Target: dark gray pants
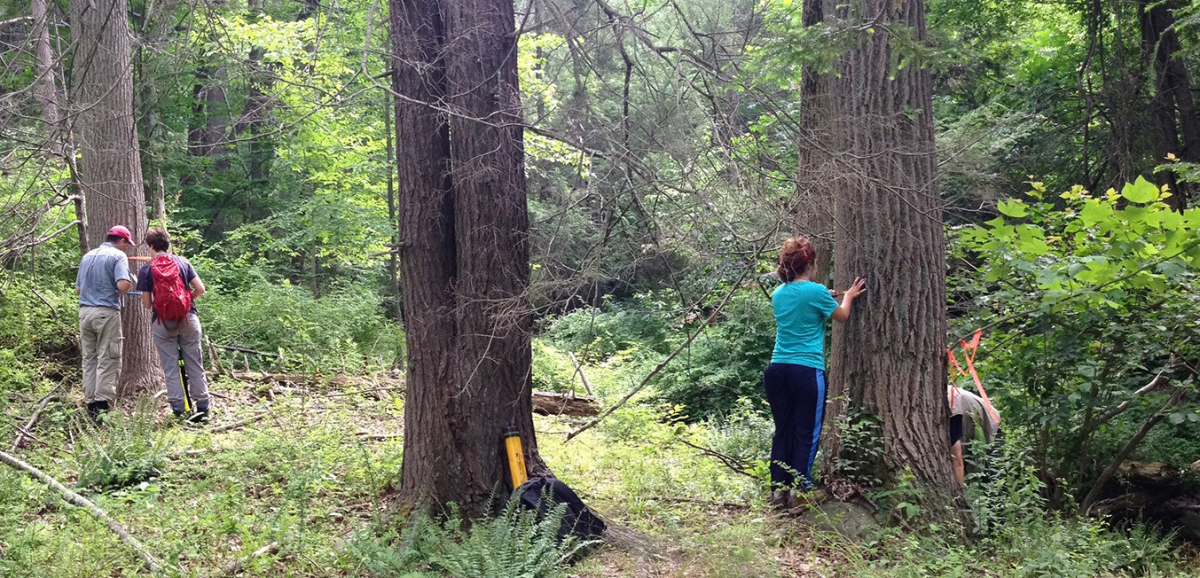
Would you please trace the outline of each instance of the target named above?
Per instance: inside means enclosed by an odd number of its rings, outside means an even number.
[[[165,375],[168,400],[174,412],[184,412],[184,394],[180,372],[179,361],[181,354],[184,360],[188,381],[188,393],[194,406],[192,410],[208,411],[209,407],[209,395],[204,370],[201,346],[202,329],[198,315],[189,314],[186,323],[180,321],[163,323],[158,321],[153,322],[153,337]]]

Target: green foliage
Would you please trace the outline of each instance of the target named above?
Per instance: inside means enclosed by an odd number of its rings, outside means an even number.
[[[577,390],[581,395],[585,393],[576,373],[575,367],[567,354],[539,339],[533,339],[532,344],[532,378],[534,390],[564,393]]]
[[[846,414],[831,417],[836,421],[835,426],[841,438],[842,450],[833,462],[833,466],[838,473],[869,487],[881,487],[890,477],[888,473],[879,469],[884,460],[884,452],[882,430],[882,423],[878,417],[855,406],[847,404]]]
[[[761,410],[761,403],[747,398],[739,398],[728,412],[713,418],[705,423],[711,448],[724,454],[748,463],[757,463],[769,460],[771,446],[775,429],[772,419]]]
[[[710,327],[659,374],[656,384],[665,403],[684,406],[693,418],[718,416],[732,411],[742,399],[753,400],[760,411],[765,411],[766,406],[762,386],[762,372],[770,361],[774,346],[775,325],[770,303],[758,293],[743,292],[731,299],[718,323]]]
[[[260,282],[231,295],[214,291],[205,295],[197,304],[208,335],[214,343],[239,346],[282,355],[293,365],[327,372],[346,371],[355,372],[388,367],[402,350],[403,336],[399,328],[384,316],[379,297],[367,287],[350,285],[339,287],[318,299],[308,290],[286,283]],[[278,366],[274,359],[252,359],[256,363],[268,363],[272,368]]]
[[[553,508],[539,521],[535,512],[522,508],[516,499],[511,499],[497,516],[475,520],[465,526],[452,505],[444,521],[436,521],[423,513],[413,514],[399,534],[394,530],[387,530],[380,536],[359,535],[350,545],[351,550],[373,574],[382,578],[449,575],[460,578],[556,578],[565,575],[562,570],[567,561],[590,545],[570,535],[560,543],[557,534],[566,505]]]
[[[75,448],[75,457],[79,467],[77,486],[102,490],[113,490],[153,481],[163,474],[170,449],[174,446],[175,437],[170,430],[157,430],[155,403],[151,400],[141,400],[133,416],[126,416],[119,411],[110,412],[102,417],[104,427],[83,426],[78,433],[78,442]]]
[[[1160,369],[1182,388],[1195,381],[1189,371],[1171,364],[1172,355],[1195,360],[1200,330],[1196,275],[1200,268],[1200,215],[1195,208],[1179,214],[1161,202],[1168,193],[1141,179],[1122,188],[1093,196],[1078,186],[1050,201],[1045,187],[1036,182],[1027,200],[1013,199],[997,205],[1003,216],[959,232],[957,252],[965,265],[951,282],[960,302],[970,299],[974,315],[958,323],[957,334],[999,318],[1003,322],[993,330],[978,366],[1005,419],[1039,429],[1033,450],[1067,486],[1083,492],[1126,439],[1162,404],[1168,392],[1133,399],[1132,392],[1149,382]],[[1183,465],[1193,451],[1157,434],[1139,450],[1140,454],[1171,457],[1175,465]],[[1134,408],[1107,424],[1095,421],[1104,410],[1129,399]],[[1194,404],[1177,409],[1170,420],[1176,428],[1200,419]],[[1153,448],[1163,442],[1177,451]],[[1059,485],[1056,505],[1064,499]]]
[[[664,353],[668,352],[667,333],[667,324],[664,313],[666,308],[664,303],[650,295],[643,295],[630,304],[610,301],[602,308],[588,308],[576,310],[555,320],[546,333],[546,340],[566,350],[574,352],[581,362],[593,362],[606,360],[619,353],[643,348],[651,352]]]

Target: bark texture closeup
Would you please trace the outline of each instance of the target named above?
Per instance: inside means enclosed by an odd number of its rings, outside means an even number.
[[[93,248],[101,244],[107,231],[117,223],[129,227],[135,240],[143,238],[147,230],[147,215],[134,114],[134,92],[131,49],[126,0],[92,0],[88,2],[70,2],[71,29],[76,47],[71,70],[71,118],[79,157],[77,163],[78,179],[88,215],[88,245]],[[149,312],[141,307],[139,299],[129,296],[123,304],[124,350],[119,395],[135,394],[160,387],[164,380],[151,337]],[[136,272],[138,263],[130,262],[131,272]]]
[[[939,198],[932,114],[932,84],[929,71],[915,61],[899,67],[898,43],[923,43],[927,40],[923,0],[856,0],[839,8],[839,17],[858,24],[859,35],[840,61],[840,76],[834,81],[838,151],[847,162],[837,181],[835,286],[846,287],[859,275],[867,280],[868,292],[856,301],[849,322],[834,325],[829,398],[844,397],[850,405],[879,417],[883,446],[881,469],[894,481],[907,468],[936,501],[950,503],[962,493],[954,478],[947,449],[946,300],[942,204]],[[835,441],[832,451],[852,452],[854,448],[842,447]]]
[[[488,510],[492,496],[506,497],[509,477],[501,437],[505,427],[516,426],[522,434],[528,468],[535,474],[545,470],[538,455],[532,423],[528,229],[520,105],[518,95],[513,5],[503,0],[391,0],[391,18],[396,116],[401,265],[409,363],[400,500],[411,509],[456,502],[469,517]]]

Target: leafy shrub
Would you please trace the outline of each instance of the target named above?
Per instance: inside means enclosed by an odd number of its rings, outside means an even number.
[[[532,378],[534,390],[565,393],[571,391],[577,379],[575,368],[567,354],[539,339],[534,339],[532,343]],[[578,391],[583,394],[583,388],[579,387]]]
[[[634,349],[642,349],[649,352],[665,353],[669,351],[666,304],[650,295],[641,295],[633,301],[626,303],[608,301],[603,308],[587,308],[574,311],[555,320],[546,333],[546,339],[557,346],[575,353],[582,362],[595,362],[607,360],[619,352]]]
[[[104,427],[93,427],[89,425],[81,428],[75,450],[75,456],[80,469],[77,486],[107,490],[123,488],[156,478],[162,474],[166,465],[168,453],[174,442],[174,434],[169,430],[156,430],[155,407],[153,401],[145,399],[139,402],[133,415],[126,417],[119,411],[113,411],[103,415]]]
[[[403,336],[399,327],[384,316],[379,298],[373,290],[360,286],[343,286],[317,299],[306,289],[283,283],[261,282],[234,294],[208,293],[197,302],[207,332],[214,343],[244,347],[266,352],[281,352],[289,361],[305,364],[305,368],[329,371],[365,371],[389,366],[402,350]]]
[[[746,462],[753,463],[762,460],[769,460],[774,431],[773,419],[763,413],[754,402],[746,398],[739,398],[729,413],[713,418],[706,424],[711,448],[722,453]]]
[[[1007,320],[991,332],[978,367],[1007,423],[1039,424],[1043,429],[1032,444],[1046,470],[1038,473],[1045,479],[1060,477],[1051,505],[1057,507],[1068,501],[1061,488],[1089,488],[1099,471],[1169,393],[1153,394],[1134,402],[1135,408],[1104,425],[1092,419],[1127,399],[1164,367],[1176,385],[1186,386],[1194,379],[1184,367],[1171,367],[1170,358],[1193,359],[1200,353],[1200,292],[1196,292],[1200,261],[1197,231],[1200,208],[1177,213],[1163,202],[1167,193],[1141,178],[1118,189],[1095,194],[1077,186],[1053,197],[1040,182],[1023,198],[998,203],[999,217],[981,225],[963,228],[956,237],[958,256],[966,265],[951,282],[961,303],[969,302],[977,317],[961,320],[955,335],[998,318]],[[1192,434],[1200,420],[1194,401],[1175,409],[1164,428],[1148,438],[1136,455],[1178,459],[1177,465],[1200,449],[1166,433]]]
[[[752,400],[754,406],[765,413],[767,407],[761,385],[762,373],[770,361],[774,346],[775,327],[771,304],[758,293],[744,293],[732,298],[719,323],[709,328],[660,373],[655,382],[665,403],[685,406],[692,418],[706,418],[729,414],[742,398]]]
[[[556,578],[564,575],[561,569],[571,559],[590,545],[570,536],[560,543],[556,536],[566,507],[561,505],[553,509],[539,522],[535,512],[522,508],[516,500],[510,500],[498,516],[475,520],[467,529],[453,507],[447,519],[440,523],[421,513],[413,515],[400,533],[390,530],[377,537],[360,536],[351,543],[350,550],[375,575],[385,577],[452,576],[458,578]]]

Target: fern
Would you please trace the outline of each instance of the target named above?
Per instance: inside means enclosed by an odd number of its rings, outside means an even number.
[[[558,578],[564,575],[562,568],[591,544],[570,536],[559,543],[557,534],[565,509],[564,504],[554,508],[539,521],[535,512],[522,508],[516,500],[511,500],[496,517],[477,519],[468,527],[463,524],[456,508],[449,508],[446,520],[438,524],[423,513],[414,514],[398,536],[393,529],[375,538],[361,537],[351,542],[350,551],[374,574],[381,577],[412,578],[441,575],[457,578]]]

